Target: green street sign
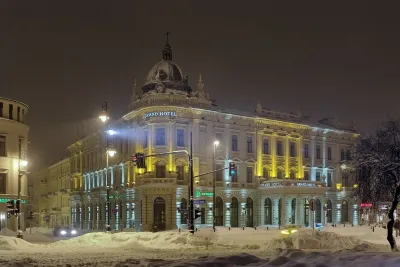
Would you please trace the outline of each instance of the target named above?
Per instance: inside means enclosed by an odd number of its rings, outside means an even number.
[[[197,198],[202,196],[205,197],[209,197],[213,196],[213,192],[204,192],[196,191],[195,193],[195,197]]]
[[[11,200],[14,200],[15,203],[17,201],[14,199],[0,198],[0,203],[6,203]],[[24,204],[27,202],[25,200],[21,200],[21,203]]]

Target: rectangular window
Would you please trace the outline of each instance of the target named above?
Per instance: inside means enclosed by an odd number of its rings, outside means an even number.
[[[304,144],[304,158],[308,159],[309,157],[309,145],[308,144]]]
[[[279,156],[283,156],[283,145],[282,141],[277,141],[277,155]]]
[[[223,137],[222,133],[216,133],[216,140],[219,141],[219,145],[220,147],[223,143]],[[214,139],[213,142],[215,141]]]
[[[263,154],[269,154],[269,143],[268,139],[263,139]]]
[[[350,149],[347,149],[346,152],[346,160],[351,160],[352,159],[351,154],[351,153]]]
[[[345,149],[343,148],[341,148],[341,156],[340,160],[343,161],[345,160]]]
[[[7,176],[6,173],[0,173],[0,194],[6,194],[6,180]]]
[[[247,167],[247,183],[253,183],[253,168],[251,167]]]
[[[146,131],[144,131],[143,138],[143,148],[146,149],[148,148],[148,132]]]
[[[216,173],[216,181],[222,181],[223,179],[223,175],[224,171],[220,170],[222,171],[218,171]],[[220,169],[224,168],[223,167],[223,165],[219,164],[217,164],[216,167],[217,170]]]
[[[0,134],[0,157],[6,157],[6,138],[5,136],[1,136]]]
[[[290,157],[296,157],[296,144],[293,142],[291,142],[290,145]]]
[[[327,184],[327,187],[332,187],[332,174],[333,173],[329,172],[327,174],[327,182],[326,180]]]
[[[17,107],[17,120],[19,123],[20,119],[20,107]]]
[[[165,129],[163,128],[157,128],[156,131],[156,146],[160,146],[165,145]]]
[[[166,166],[164,165],[156,165],[156,178],[166,178]]]
[[[178,165],[177,167],[176,165],[177,176],[177,180],[181,180],[180,181],[184,180],[184,166],[180,165]]]
[[[321,181],[321,172],[316,172],[316,181]]]
[[[318,144],[316,147],[316,159],[321,159],[321,148]]]
[[[177,129],[177,146],[182,147],[184,147],[184,130],[182,129]]]
[[[12,121],[13,117],[13,105],[11,104],[9,104],[9,119],[11,119]]]
[[[252,137],[247,137],[247,152],[249,153],[253,153],[253,146]]]
[[[269,179],[269,169],[267,168],[263,168],[263,178],[268,179]]]
[[[3,117],[3,102],[0,102],[0,117]]]
[[[332,160],[332,148],[330,147],[328,147],[328,157],[327,155],[328,159],[328,160]]]
[[[232,135],[232,151],[238,151],[238,136],[236,135]]]
[[[350,187],[351,185],[350,186],[350,181],[349,176],[347,172],[342,172],[342,186],[345,187]]]
[[[306,180],[310,180],[310,175],[308,170],[307,170],[305,171],[304,172],[304,179]]]

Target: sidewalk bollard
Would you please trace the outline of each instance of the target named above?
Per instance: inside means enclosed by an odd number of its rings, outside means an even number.
[[[181,228],[178,228],[178,232],[181,232]]]
[[[228,229],[230,232],[231,228],[231,227],[229,227]]]

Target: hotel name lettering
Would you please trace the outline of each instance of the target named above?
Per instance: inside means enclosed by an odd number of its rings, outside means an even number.
[[[316,184],[312,182],[291,182],[282,181],[278,182],[265,182],[261,184],[260,183],[260,187],[278,187],[289,186],[306,187],[316,187]]]
[[[144,118],[144,119],[152,117],[164,117],[166,116],[175,117],[177,116],[176,112],[173,111],[169,112],[171,111],[167,111],[163,112],[153,112],[145,113]]]

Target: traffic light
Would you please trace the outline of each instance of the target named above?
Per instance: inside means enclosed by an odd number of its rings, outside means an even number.
[[[138,168],[146,168],[145,155],[142,153],[137,153],[132,157],[132,161],[135,162]]]
[[[7,201],[7,218],[10,218],[12,214],[13,216],[15,213],[15,205],[14,200],[9,200],[11,201]]]
[[[15,214],[15,215],[20,214],[20,203],[21,203],[19,199],[16,201]]]
[[[237,170],[235,164],[232,162],[230,162],[229,165],[229,176],[235,176],[237,172]]]
[[[195,219],[199,218],[200,216],[201,218],[201,211],[198,209],[196,209],[195,212]]]

